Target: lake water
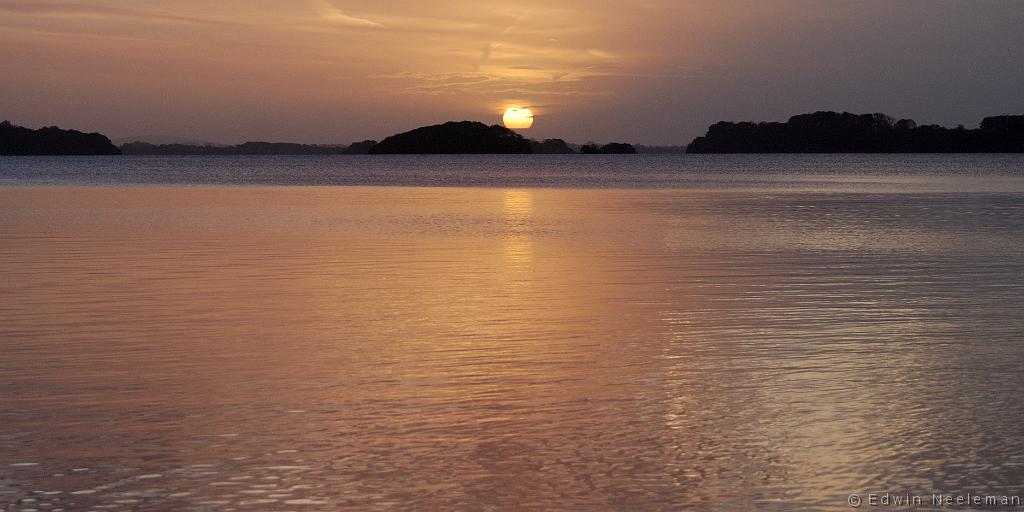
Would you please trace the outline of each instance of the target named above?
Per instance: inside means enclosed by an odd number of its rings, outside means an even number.
[[[922,496],[927,509],[933,495],[1024,496],[1024,157],[1007,155],[638,156],[0,158],[0,510],[847,510],[850,493]]]

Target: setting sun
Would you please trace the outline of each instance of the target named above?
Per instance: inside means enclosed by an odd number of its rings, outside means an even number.
[[[533,125],[534,117],[529,108],[510,107],[504,112],[503,119],[503,123],[506,128],[513,129],[528,129]]]

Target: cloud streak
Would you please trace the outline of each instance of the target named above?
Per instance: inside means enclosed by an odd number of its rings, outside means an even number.
[[[0,1],[0,13],[24,16],[70,18],[100,20],[120,19],[132,21],[169,22],[194,24],[237,25],[242,24],[223,19],[215,19],[177,14],[159,10],[150,10],[112,5],[57,2],[28,2]]]
[[[312,5],[315,12],[324,20],[332,24],[336,24],[350,27],[369,28],[381,27],[381,24],[371,20],[348,15],[327,0],[313,0]]]

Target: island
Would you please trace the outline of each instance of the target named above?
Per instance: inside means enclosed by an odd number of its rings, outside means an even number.
[[[369,154],[528,154],[532,152],[529,141],[514,131],[498,125],[489,126],[483,123],[470,121],[459,121],[423,127],[388,137],[369,150]]]
[[[575,154],[576,152],[571,146],[562,139],[553,138],[555,139],[547,139],[540,141],[529,139],[529,143],[533,154]]]
[[[235,145],[220,146],[211,144],[203,145],[181,144],[153,144],[137,141],[121,145],[121,149],[124,155],[321,155],[348,154],[349,147],[342,145],[323,145],[253,141]]]
[[[688,147],[687,153],[939,153],[1024,152],[1024,115],[1008,115],[984,118],[978,129],[967,129],[962,126],[947,128],[936,125],[920,126],[910,118],[897,120],[882,113],[857,115],[847,112],[842,113],[824,111],[794,116],[784,123],[774,122],[720,122],[711,126],[706,135],[696,138]]]
[[[40,128],[35,130],[16,125],[8,121],[2,121],[0,125],[0,155],[11,156],[44,155],[120,155],[121,151],[106,137],[98,133],[85,133],[75,130],[66,130],[53,126]]]
[[[634,154],[638,152],[632,145],[624,143],[611,143],[601,146],[594,144],[588,144],[581,147],[579,152],[582,154]]]
[[[8,121],[0,122],[0,155],[374,155],[397,154],[597,154],[678,153],[684,149],[690,153],[1024,153],[1024,115],[1004,115],[983,118],[978,128],[948,128],[936,125],[919,125],[911,119],[895,119],[882,113],[858,114],[821,111],[791,117],[785,122],[719,122],[710,126],[706,134],[696,138],[687,146],[636,146],[624,143],[574,145],[557,138],[538,140],[528,139],[508,128],[471,121],[454,121],[419,128],[387,137],[383,141],[365,140],[348,144],[307,144],[254,141],[236,145],[190,144],[154,144],[136,141],[116,147],[102,134],[48,127],[35,130],[15,125]]]

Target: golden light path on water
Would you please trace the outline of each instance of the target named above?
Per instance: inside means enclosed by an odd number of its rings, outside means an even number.
[[[280,508],[349,509],[844,509],[848,493],[893,490],[954,493],[982,488],[1020,494],[1022,458],[1020,321],[1024,213],[1014,195],[687,189],[594,189],[383,187],[52,187],[0,187],[0,376],[0,502],[9,508],[122,509]]]
[[[505,257],[510,273],[518,274],[529,271],[532,264],[532,244],[529,229],[529,223],[532,213],[532,190],[505,190],[504,195],[504,213],[508,231],[504,238],[505,242]]]

